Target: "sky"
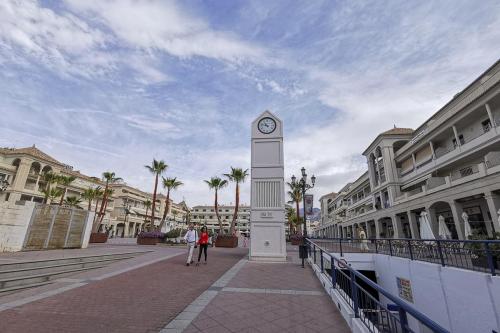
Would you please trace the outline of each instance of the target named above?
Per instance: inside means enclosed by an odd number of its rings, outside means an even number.
[[[175,201],[185,199],[190,206],[211,203],[214,197],[203,180],[228,172],[231,167],[250,168],[250,123],[263,111],[270,110],[284,121],[285,177],[300,173],[302,165],[318,178],[313,192],[316,197],[339,189],[345,184],[358,178],[366,169],[366,160],[361,154],[379,133],[395,126],[416,128],[496,61],[500,55],[500,2],[495,0],[469,1],[454,0],[426,1],[291,1],[195,0],[175,1],[134,0],[108,1],[102,0],[24,1],[2,0],[0,4],[0,147],[36,146],[53,157],[88,175],[99,176],[105,171],[113,171],[130,185],[152,192],[153,177],[145,168],[154,158],[163,160],[170,166],[164,176],[176,177],[185,184],[172,194]],[[221,191],[220,201],[227,204],[234,202],[234,184]],[[242,203],[249,203],[250,178],[242,186]]]

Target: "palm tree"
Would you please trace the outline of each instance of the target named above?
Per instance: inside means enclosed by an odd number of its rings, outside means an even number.
[[[51,185],[52,184],[57,182],[58,180],[58,176],[54,173],[50,171],[43,174],[43,180],[44,180],[46,184],[45,187],[41,192],[45,194],[45,196],[44,203],[47,204],[49,198],[48,193],[50,193]]]
[[[155,175],[155,179],[153,196],[151,214],[151,229],[155,228],[154,227],[154,219],[155,211],[156,199],[157,191],[159,176],[163,173],[165,172],[168,167],[168,165],[162,160],[158,161],[154,158],[151,166],[146,165],[145,167],[152,173]]]
[[[105,213],[105,206],[107,206],[108,195],[109,193],[108,191],[109,185],[117,182],[123,179],[116,177],[116,176],[114,172],[109,172],[109,171],[103,173],[103,178],[105,181],[105,185],[104,194],[101,203],[99,212],[98,217],[99,222],[98,225],[102,223]]]
[[[75,196],[68,196],[64,201],[65,204],[71,207],[78,207],[78,206],[82,201],[81,199]]]
[[[82,198],[86,201],[88,201],[88,209],[86,210],[90,211],[91,209],[91,205],[93,200],[98,198],[100,190],[100,187],[96,187],[95,189],[91,188],[86,189],[81,195]]]
[[[162,177],[163,183],[163,187],[167,189],[167,194],[165,202],[165,210],[164,210],[162,219],[159,228],[160,232],[165,222],[170,206],[170,191],[175,189],[184,184],[180,181],[178,181],[176,177],[172,178],[168,178]]]
[[[214,208],[218,221],[219,225],[220,235],[224,233],[222,222],[219,214],[218,207],[218,191],[228,185],[228,180],[224,180],[216,176],[217,177],[211,177],[210,180],[204,180],[204,181],[209,187],[209,188],[214,190],[215,194]]]
[[[292,207],[287,207],[286,210],[286,217],[288,221],[289,225],[289,233],[290,235],[294,233],[295,227],[298,222],[296,215],[296,210]]]
[[[63,187],[64,191],[63,195],[61,197],[59,205],[62,205],[63,203],[64,198],[67,192],[67,187],[77,178],[74,176],[69,176],[59,175],[58,178],[58,183]]]
[[[94,213],[93,226],[96,222],[96,220],[98,220],[97,210],[98,210],[99,203],[99,199],[102,199],[104,194],[104,190],[99,186],[94,189],[95,193],[96,204],[95,206]]]
[[[235,209],[230,229],[230,235],[234,234],[237,217],[239,206],[239,184],[244,182],[246,177],[248,176],[248,169],[244,170],[240,168],[235,168],[231,167],[231,173],[227,174],[224,174],[229,180],[236,183],[235,198]]]
[[[295,203],[296,207],[295,211],[296,213],[296,223],[299,224],[301,220],[300,218],[299,205],[302,200],[302,192],[300,186],[300,185],[293,183],[287,182],[286,184],[288,185],[289,189],[287,192],[291,200],[287,202],[291,204]]]
[[[42,190],[42,194],[43,192],[47,201],[49,198],[51,202],[62,195],[63,195],[63,191],[61,189],[55,188],[50,188],[50,186],[48,190],[46,189]]]
[[[144,222],[145,223],[147,222],[148,212],[151,207],[152,203],[151,200],[147,199],[144,203],[144,204],[146,208],[146,210]]]
[[[110,196],[111,198],[113,194],[113,189],[109,188],[106,190],[102,191],[103,200],[104,204],[103,211],[104,212],[101,216],[100,219],[94,220],[93,228],[92,232],[98,232],[99,228],[103,221],[104,216],[106,211]]]

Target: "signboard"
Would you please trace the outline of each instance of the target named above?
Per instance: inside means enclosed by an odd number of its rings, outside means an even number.
[[[309,216],[313,215],[313,195],[309,194],[306,194],[305,197],[305,212],[307,216]]]
[[[409,302],[413,303],[413,298],[411,286],[411,281],[400,277],[396,277],[399,297]]]

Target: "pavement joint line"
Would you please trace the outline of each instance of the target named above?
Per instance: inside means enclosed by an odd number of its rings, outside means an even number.
[[[311,291],[301,290],[285,289],[253,288],[242,288],[228,287],[222,288],[222,292],[228,292],[251,293],[279,294],[296,295],[300,295],[321,296],[325,294],[321,291]]]
[[[189,326],[194,319],[198,316],[219,292],[224,290],[225,286],[229,283],[244,266],[249,261],[246,259],[242,259],[228,270],[216,281],[191,303],[178,315],[163,328],[159,333],[179,333]]]
[[[98,277],[86,279],[79,279],[63,278],[54,280],[54,282],[75,282],[72,284],[68,285],[55,289],[44,292],[37,295],[31,296],[21,299],[1,304],[0,305],[0,312],[17,307],[33,302],[49,297],[80,287],[94,281],[98,281],[133,270],[161,261],[166,260],[178,255],[180,255],[183,253],[177,253],[175,254],[170,254],[164,257],[158,258],[136,265],[132,266],[113,272],[102,275]]]

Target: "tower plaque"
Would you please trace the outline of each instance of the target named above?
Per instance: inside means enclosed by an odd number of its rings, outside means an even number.
[[[252,126],[251,151],[251,213],[250,217],[251,235],[250,260],[263,261],[286,261],[285,218],[284,166],[283,141],[283,128],[282,121],[270,112],[266,111],[253,121]]]

